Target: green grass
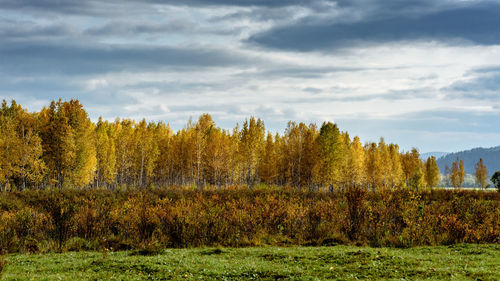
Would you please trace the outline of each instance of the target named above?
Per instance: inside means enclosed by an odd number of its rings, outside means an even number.
[[[107,254],[96,252],[72,252],[60,254],[30,255],[6,255],[7,263],[3,273],[4,280],[181,280],[355,280],[359,279],[422,280],[428,279],[459,280],[500,280],[500,245],[453,245],[455,246],[419,247],[407,249],[355,247],[351,246],[319,247],[297,247],[283,248],[271,247],[234,249],[230,248],[168,249],[155,253],[133,251],[123,252],[111,252]]]

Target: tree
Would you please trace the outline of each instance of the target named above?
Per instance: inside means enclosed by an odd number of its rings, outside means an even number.
[[[52,101],[49,107],[42,109],[39,116],[41,124],[40,134],[41,134],[43,150],[43,159],[47,167],[47,184],[54,185],[61,187],[65,184],[70,183],[71,173],[73,165],[76,159],[76,147],[74,133],[73,129],[69,123],[69,119],[62,108],[62,103],[60,99],[59,102]]]
[[[116,119],[114,123],[114,129],[116,137],[115,143],[116,155],[116,171],[117,175],[116,182],[119,185],[131,185],[133,182],[132,177],[134,164],[135,142],[134,137],[134,133],[135,121],[127,119],[119,120],[121,119]]]
[[[483,160],[481,157],[479,161],[475,166],[475,170],[476,184],[483,188],[486,186],[487,170],[486,166],[484,165]]]
[[[276,133],[274,137],[275,154],[276,158],[275,163],[276,161],[276,170],[277,174],[275,182],[279,185],[283,185],[287,184],[288,177],[286,176],[288,171],[287,154],[287,147],[285,137],[280,135],[279,133]],[[317,168],[314,164],[313,169]]]
[[[80,187],[86,186],[92,182],[94,178],[97,164],[95,145],[94,125],[89,118],[87,112],[83,109],[83,105],[77,100],[71,100],[68,102],[64,102],[60,104],[65,115],[68,119],[68,123],[73,133],[75,149],[74,154],[75,156],[74,161],[71,166],[71,178],[70,178],[72,185]]]
[[[53,101],[48,108],[43,108],[40,114],[41,126],[41,134],[43,146],[43,158],[49,170],[48,178],[49,184],[54,184],[60,187],[64,185],[82,187],[91,183],[94,179],[97,163],[95,145],[94,125],[90,120],[82,105],[76,100],[72,100],[68,102],[62,102],[60,99],[57,103]]]
[[[381,167],[382,167],[380,154],[376,143],[373,142],[365,145],[365,170],[367,183],[369,187],[371,187],[372,191],[375,191],[376,187],[381,185],[382,179]]]
[[[222,129],[217,127],[210,130],[209,134],[207,137],[207,142],[204,157],[205,162],[203,166],[205,167],[204,174],[205,180],[211,184],[216,185],[220,189],[221,185],[228,182],[230,171],[230,142],[231,140],[228,131]]]
[[[97,188],[102,184],[109,186],[114,183],[116,177],[117,169],[116,160],[115,127],[107,121],[103,121],[101,117],[100,117],[96,126],[95,132],[96,140],[96,153],[97,161],[96,184]]]
[[[156,125],[153,123],[147,123],[145,119],[137,124],[134,131],[135,155],[134,160],[135,158],[134,168],[137,182],[138,186],[146,186],[149,182],[149,178],[153,177],[154,165],[159,153],[158,148],[154,134]]]
[[[393,188],[401,185],[404,179],[404,178],[401,159],[401,155],[399,152],[399,147],[397,144],[393,144],[391,143],[388,148],[389,150],[389,162],[390,168],[389,172],[388,183],[392,189]]]
[[[425,165],[424,174],[426,185],[431,188],[436,186],[439,182],[440,176],[440,171],[436,161],[436,159],[433,155],[426,160]]]
[[[159,122],[154,133],[158,148],[158,156],[156,160],[154,174],[156,183],[165,186],[169,183],[173,185],[173,176],[175,172],[173,165],[175,160],[173,153],[173,134],[172,130],[169,125],[162,122]]]
[[[339,165],[339,161],[341,157],[340,142],[340,133],[336,124],[329,122],[324,122],[320,129],[319,135],[316,140],[318,147],[318,160],[319,168],[318,170],[320,182],[323,186],[328,186],[331,191],[338,183]]]
[[[380,167],[378,168],[380,175],[380,179],[379,186],[385,188],[390,186],[391,178],[391,168],[392,164],[391,163],[391,159],[388,146],[385,141],[384,138],[380,138],[378,145],[378,152],[380,160],[380,164],[379,162]]]
[[[493,183],[499,192],[500,192],[500,171],[496,171],[491,178],[492,183]]]
[[[11,153],[12,149],[15,149],[16,143],[15,132],[15,128],[12,120],[1,113],[0,118],[0,190],[7,190],[9,186],[10,179],[15,172],[16,160],[15,155]]]
[[[260,119],[256,119],[253,117],[245,121],[242,129],[240,133],[239,151],[243,160],[245,168],[244,177],[247,185],[251,187],[255,184],[258,179],[258,168],[260,165],[261,157],[264,146],[265,131],[264,122]]]
[[[459,165],[458,176],[459,182],[459,186],[460,188],[463,184],[465,176],[464,161],[462,160],[460,160]]]
[[[356,136],[353,140],[350,146],[350,155],[351,153],[349,164],[349,169],[351,172],[351,184],[356,186],[360,186],[366,182],[365,169],[365,151],[361,143],[360,139]]]
[[[192,183],[193,178],[192,169],[192,152],[190,148],[190,139],[188,131],[190,129],[187,127],[177,132],[172,138],[171,150],[171,154],[170,158],[172,162],[172,167],[175,172],[172,176],[172,180],[177,184],[183,185],[189,182]]]
[[[46,170],[44,162],[41,158],[42,154],[42,147],[41,140],[38,133],[39,129],[39,123],[36,114],[29,113],[14,101],[12,101],[9,107],[4,100],[0,110],[0,133],[3,137],[0,137],[0,155],[1,158],[0,163],[0,182],[11,183],[15,184],[19,189],[24,189],[29,185],[37,185],[41,183]]]
[[[401,160],[403,173],[405,178],[406,186],[411,187],[418,188],[424,185],[424,174],[422,170],[422,161],[420,160],[420,156],[419,152],[416,148],[412,148],[411,152],[407,152],[401,155]]]
[[[450,178],[451,170],[448,164],[446,164],[445,167],[444,178],[445,176],[445,182],[446,186],[450,186],[451,185]]]
[[[268,133],[265,146],[260,168],[260,174],[262,181],[268,184],[274,184],[278,175],[278,167],[275,143],[272,134]]]
[[[206,157],[205,152],[208,137],[210,133],[215,127],[215,123],[212,118],[209,114],[202,114],[199,118],[197,123],[192,127],[188,130],[190,137],[190,141],[192,153],[193,165],[192,167],[196,178],[196,182],[197,186],[201,189],[204,181],[203,172],[206,169],[203,165],[207,162],[205,159]]]
[[[450,180],[453,187],[457,188],[462,186],[464,179],[465,175],[464,166],[464,161],[457,158],[457,160],[452,163],[452,166],[450,174]]]
[[[362,186],[369,188],[392,188],[406,185],[410,187],[435,186],[440,174],[434,158],[427,159],[424,165],[417,149],[400,154],[398,145],[385,143],[382,137],[378,143],[368,143],[363,147],[358,137],[351,138],[347,132],[341,132],[335,123],[324,122],[319,130],[312,124],[289,122],[284,134],[266,134],[263,120],[252,117],[246,120],[241,129],[238,124],[232,132],[217,127],[209,114],[202,114],[195,124],[190,120],[186,127],[174,133],[165,123],[116,119],[113,124],[100,118],[96,124],[92,123],[78,100],[64,101],[54,101],[38,113],[30,113],[14,102],[9,106],[4,100],[0,109],[0,189],[39,187],[50,185],[61,187],[114,186],[135,186],[184,184],[195,184],[200,188],[207,184],[221,186],[225,184],[245,184],[250,187],[259,182],[316,190],[322,186],[329,189]],[[454,186],[461,186],[465,177],[464,162],[457,160],[450,175]],[[484,187],[487,172],[481,159],[477,166],[476,176],[479,184]]]
[[[312,181],[312,177],[314,150],[313,144],[316,132],[316,128],[312,125],[308,126],[304,123],[289,122],[283,138],[283,144],[284,156],[286,164],[286,175],[287,183],[291,184],[292,186],[300,188],[309,185]]]
[[[459,162],[455,161],[453,162],[452,163],[452,167],[450,171],[450,181],[452,186],[456,188],[460,186],[459,185],[458,163]]]

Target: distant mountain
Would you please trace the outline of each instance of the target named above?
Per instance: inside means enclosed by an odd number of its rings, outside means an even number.
[[[448,154],[448,152],[427,152],[429,153],[424,153],[420,154],[420,158],[425,161],[426,160],[430,157],[433,156],[437,158],[435,159],[439,159],[439,158],[444,156]]]
[[[489,148],[476,148],[469,150],[447,154],[436,160],[442,174],[446,173],[445,172],[445,166],[448,165],[451,169],[452,165],[452,162],[456,161],[457,158],[465,161],[464,162],[466,173],[471,174],[475,174],[475,164],[482,158],[490,176],[496,171],[500,171],[500,146]]]

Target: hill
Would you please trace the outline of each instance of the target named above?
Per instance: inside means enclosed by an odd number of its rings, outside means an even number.
[[[438,159],[448,154],[448,152],[426,152],[428,153],[424,153],[420,154],[420,158],[425,161],[426,160],[430,157],[433,156],[437,158],[435,159]]]
[[[444,174],[446,165],[447,165],[451,168],[453,160],[455,162],[457,158],[464,161],[466,173],[471,174],[475,174],[475,165],[482,157],[488,171],[488,175],[490,176],[496,171],[500,170],[500,146],[496,147],[488,148],[476,148],[469,150],[452,153],[447,154],[437,159],[437,163],[442,173]]]

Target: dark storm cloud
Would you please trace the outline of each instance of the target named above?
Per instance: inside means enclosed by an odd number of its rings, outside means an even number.
[[[8,42],[0,45],[0,73],[19,74],[47,73],[70,74],[83,74],[104,73],[112,71],[118,71],[159,70],[170,67],[212,67],[238,65],[248,63],[249,59],[241,55],[225,50],[197,47],[170,47],[166,46],[158,47],[126,45],[126,46],[94,44],[90,46],[84,45],[54,44],[39,42],[26,42]]]
[[[305,18],[290,25],[279,26],[251,37],[249,42],[272,48],[305,51],[336,49],[370,43],[383,43],[399,41],[420,40],[438,40],[443,42],[454,43],[462,41],[485,45],[491,45],[500,44],[500,4],[495,2],[472,2],[468,5],[454,8],[446,7],[441,10],[422,11],[413,15],[397,9],[386,15],[382,13],[365,17],[359,21],[350,23],[339,23],[326,20],[320,21],[314,18]]]

